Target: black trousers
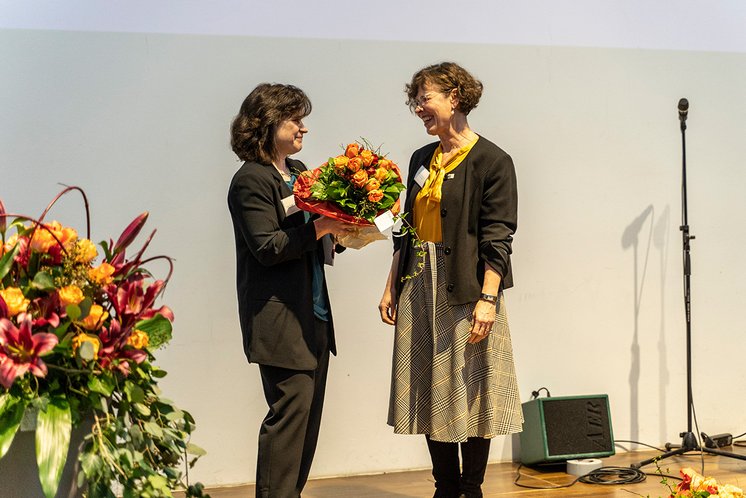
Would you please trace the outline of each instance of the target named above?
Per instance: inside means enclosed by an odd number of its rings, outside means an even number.
[[[265,398],[269,408],[260,428],[258,443],[258,455],[256,489],[256,498],[298,498],[307,481],[318,440],[329,361],[329,327],[327,322],[315,319],[316,334],[320,352],[317,369],[308,371],[300,371],[259,364]]]
[[[471,437],[464,443],[449,443],[434,441],[426,436],[428,447],[433,465],[433,472],[436,490],[434,498],[479,498],[483,496],[481,488],[486,470],[489,455],[490,439]],[[459,445],[461,450],[461,463],[459,459]]]

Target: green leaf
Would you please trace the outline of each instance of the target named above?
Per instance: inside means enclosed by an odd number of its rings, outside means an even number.
[[[0,396],[0,459],[5,455],[10,447],[20,425],[25,409],[25,403],[18,399],[8,393],[5,393]]]
[[[163,431],[161,427],[157,424],[153,422],[145,422],[143,425],[143,429],[148,433],[157,438],[163,438]]]
[[[199,456],[205,456],[207,453],[204,449],[198,446],[188,442],[186,450],[188,454]]]
[[[31,284],[32,287],[39,290],[51,290],[55,288],[53,277],[49,273],[41,271],[35,275],[33,280]]]
[[[39,468],[39,479],[46,498],[53,498],[56,494],[63,468],[66,460],[70,439],[72,420],[69,404],[65,398],[53,398],[47,406],[46,411],[40,411],[37,418],[36,441],[36,450],[37,464]]]
[[[136,411],[140,414],[145,417],[147,417],[151,415],[151,411],[149,407],[147,405],[140,403],[133,403],[133,405],[132,405]]]
[[[66,307],[66,311],[67,315],[70,320],[74,321],[78,320],[82,313],[81,309],[78,305],[74,304],[68,304]]]
[[[145,399],[145,394],[142,388],[133,383],[134,382],[126,382],[124,387],[124,391],[128,399],[133,403],[142,403]]]
[[[5,254],[0,260],[0,279],[4,278],[10,270],[14,259],[17,254],[19,250],[19,244],[16,244],[13,249]]]
[[[96,392],[108,397],[113,393],[115,386],[113,379],[109,376],[105,376],[101,375],[96,377],[91,377],[88,382],[88,388],[92,391]]]
[[[172,325],[170,321],[159,313],[150,318],[139,322],[135,325],[135,329],[145,332],[149,338],[149,344],[148,349],[155,349],[169,342],[172,336]]]

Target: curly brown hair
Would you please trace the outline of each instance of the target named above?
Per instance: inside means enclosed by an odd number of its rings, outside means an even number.
[[[254,161],[266,164],[271,164],[276,154],[275,133],[279,124],[284,120],[305,118],[311,113],[312,107],[310,100],[302,90],[292,85],[261,83],[244,100],[237,115],[233,120],[231,126],[231,147],[238,158],[244,161]]]
[[[453,90],[457,90],[458,104],[457,109],[465,115],[469,114],[478,104],[482,94],[483,84],[457,63],[450,62],[444,62],[425,67],[414,74],[410,83],[405,85],[405,92],[407,96],[406,103],[413,113],[417,105],[416,97],[421,87],[427,84],[433,85],[443,93],[447,93]]]

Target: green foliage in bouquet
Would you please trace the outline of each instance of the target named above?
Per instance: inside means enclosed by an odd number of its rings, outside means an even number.
[[[95,266],[98,250],[91,241],[89,221],[86,238],[80,238],[74,229],[43,218],[62,195],[74,190],[82,193],[88,217],[88,202],[82,189],[69,186],[54,199],[38,219],[8,213],[0,200],[0,459],[7,454],[26,411],[36,414],[36,452],[41,486],[46,497],[54,497],[66,461],[72,427],[91,427],[81,446],[78,482],[87,497],[115,497],[112,487],[121,489],[124,497],[170,497],[174,489],[186,489],[186,496],[203,496],[202,486],[188,486],[188,470],[205,451],[189,443],[195,424],[191,415],[161,396],[157,382],[167,374],[154,364],[154,352],[171,339],[173,314],[167,306],[155,307],[155,300],[161,295],[174,267],[168,256],[142,257],[155,232],[130,259],[125,252],[144,226],[148,213],[140,214],[115,241],[100,242],[104,261]],[[167,278],[157,281],[144,266],[158,259],[167,262],[170,269]]]

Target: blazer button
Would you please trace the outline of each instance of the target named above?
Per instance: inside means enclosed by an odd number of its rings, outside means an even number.
[[[447,285],[446,289],[448,292],[452,292],[454,288],[454,283],[453,285],[452,283]]]
[[[446,255],[450,255],[451,253],[451,248],[449,247],[445,247],[444,250],[444,254]]]
[[[446,217],[447,213],[447,209],[446,208],[442,208],[440,212],[441,216],[442,217]]]

